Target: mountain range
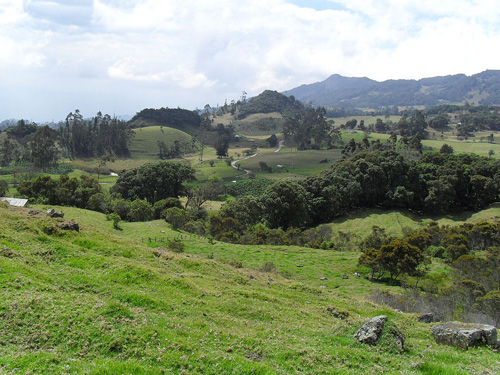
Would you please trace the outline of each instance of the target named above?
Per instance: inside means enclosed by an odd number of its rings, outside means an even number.
[[[471,76],[460,74],[425,78],[418,80],[388,80],[380,82],[364,77],[347,77],[336,74],[332,75],[324,81],[300,86],[284,92],[287,96],[292,95],[297,99],[305,103],[330,108],[342,107],[347,108],[376,108],[391,106],[423,106],[427,107],[447,103],[459,104],[467,102],[471,104],[500,105],[500,70],[488,70]]]

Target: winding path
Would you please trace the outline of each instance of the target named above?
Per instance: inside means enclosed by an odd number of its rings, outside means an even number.
[[[256,153],[249,156],[236,160],[232,161],[231,164],[232,167],[238,170],[240,170],[240,168],[235,164],[243,160],[246,160],[250,158],[254,157],[258,155],[258,153]],[[279,152],[282,148],[284,145],[285,140],[281,140],[280,142],[279,140],[278,148],[273,152]],[[251,173],[251,170],[245,169],[241,169],[246,173],[242,174],[243,175],[247,175]],[[238,175],[240,176],[236,176],[236,177],[240,177],[241,175]]]
[[[232,167],[238,170],[240,170],[240,168],[235,164],[243,160],[246,160],[250,158],[254,157],[258,155],[258,153],[254,153],[256,154],[253,154],[244,158],[232,161],[231,164]],[[247,174],[251,173],[251,170],[245,169],[242,170],[246,173],[243,174]],[[235,176],[238,177],[240,176]]]

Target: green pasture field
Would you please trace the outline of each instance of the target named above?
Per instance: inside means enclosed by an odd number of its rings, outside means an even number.
[[[297,151],[296,149],[284,148],[279,153],[272,152],[261,154],[249,159],[240,161],[239,164],[241,168],[251,170],[255,173],[261,174],[270,178],[276,178],[285,177],[285,174],[290,175],[304,177],[316,174],[332,165],[337,160],[341,158],[341,149],[323,150],[315,150]],[[259,162],[264,161],[268,166],[272,167],[274,173],[265,172],[260,170]],[[276,165],[283,165],[284,169],[278,169]],[[326,162],[321,162],[326,159]],[[274,177],[275,175],[279,177]]]
[[[366,374],[497,374],[500,364],[497,352],[481,347],[463,351],[434,343],[431,332],[432,325],[418,323],[414,314],[400,314],[391,309],[368,301],[367,296],[376,289],[396,291],[397,287],[378,284],[351,276],[356,267],[357,253],[295,247],[245,246],[220,243],[210,244],[207,240],[172,231],[165,222],[120,223],[122,230],[115,230],[102,214],[71,208],[55,208],[66,213],[65,219],[78,221],[81,232],[57,232],[49,237],[44,231],[44,227],[55,225],[57,221],[40,215],[27,217],[28,210],[6,209],[4,205],[0,210],[0,245],[12,249],[12,257],[0,256],[0,315],[0,369],[4,373],[99,374]],[[376,347],[357,343],[353,337],[358,328],[371,317],[381,314],[389,316],[389,326],[396,326],[405,336],[406,350],[398,352],[388,332]],[[169,251],[159,237],[181,237],[187,252],[180,254]],[[265,261],[277,266],[274,272],[259,271]],[[348,319],[342,320],[334,317],[327,308],[346,313]],[[351,274],[349,279],[341,279],[342,274]],[[47,206],[35,206],[45,211]]]
[[[159,151],[158,142],[163,141],[168,146],[173,146],[175,140],[179,140],[180,143],[186,147],[191,147],[192,140],[190,135],[177,129],[167,127],[151,126],[142,128],[134,129],[135,136],[133,137],[129,148],[132,159],[157,159]]]

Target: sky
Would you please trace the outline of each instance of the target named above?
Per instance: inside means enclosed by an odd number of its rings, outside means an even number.
[[[100,112],[118,116],[133,115],[144,108],[177,107],[192,109],[220,105],[240,98],[244,90],[250,98],[267,89],[281,91],[323,80],[333,74],[355,77],[366,77],[380,81],[391,79],[413,79],[461,73],[472,75],[488,69],[500,69],[500,7],[496,0],[181,0],[0,0],[0,119],[22,118],[38,122],[63,120],[68,113],[77,109],[87,118]]]

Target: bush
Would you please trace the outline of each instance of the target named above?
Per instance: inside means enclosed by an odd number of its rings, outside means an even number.
[[[261,269],[262,272],[274,272],[276,271],[276,267],[274,263],[272,262],[265,262]]]
[[[176,198],[170,197],[172,198],[168,198],[160,200],[154,203],[153,208],[153,215],[154,219],[161,219],[165,217],[165,213],[167,209],[174,207],[181,209],[183,208],[182,205],[181,201],[177,198]]]
[[[181,240],[175,239],[168,242],[168,247],[172,252],[179,253],[183,253],[185,245],[184,244]]]
[[[114,213],[109,213],[111,214],[106,215],[106,219],[113,222],[113,227],[116,229],[120,229],[119,224],[120,220],[121,222],[121,218],[118,214]]]
[[[104,213],[108,213],[112,211],[111,199],[108,193],[98,193],[91,196],[87,204],[87,208],[91,210]]]
[[[130,205],[130,209],[128,217],[129,221],[147,221],[152,219],[153,215],[153,208],[146,200],[136,199]]]
[[[184,227],[185,224],[190,220],[190,216],[188,212],[186,210],[175,207],[174,207],[167,209],[165,213],[165,221],[171,224],[173,229],[176,230]]]
[[[4,196],[8,190],[9,188],[8,183],[6,181],[0,180],[0,196]]]

